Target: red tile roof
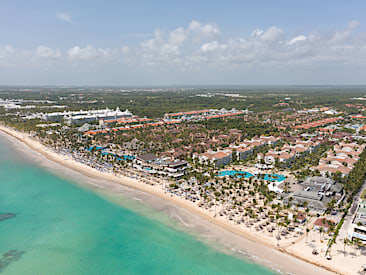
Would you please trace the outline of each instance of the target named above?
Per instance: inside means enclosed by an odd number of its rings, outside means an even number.
[[[333,123],[344,118],[340,117],[335,117],[333,118],[329,118],[316,121],[315,121],[308,123],[300,125],[295,126],[295,129],[308,129],[317,127],[331,123]]]

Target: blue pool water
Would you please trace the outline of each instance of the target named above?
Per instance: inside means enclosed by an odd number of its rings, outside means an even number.
[[[286,178],[286,176],[277,174],[260,174],[265,176],[262,178],[258,177],[251,173],[243,171],[231,170],[225,170],[219,172],[218,176],[231,176],[240,178],[242,177],[246,178],[253,177],[257,179],[263,179],[269,181],[275,181],[280,182],[285,180]]]
[[[97,151],[98,150],[102,150],[105,148],[101,146],[97,146],[95,147]],[[94,146],[90,146],[88,150],[91,151],[94,147]]]
[[[116,156],[115,154],[110,152],[106,152],[104,151],[104,147],[98,146],[96,146],[96,150],[101,150],[101,155],[111,155]],[[135,156],[129,155],[123,155],[123,157],[121,158],[117,158],[117,160],[131,160],[135,159]],[[94,147],[95,146],[90,146],[92,147],[89,147],[88,151],[91,151]]]

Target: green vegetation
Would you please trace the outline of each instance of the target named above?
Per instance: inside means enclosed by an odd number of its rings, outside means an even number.
[[[242,132],[244,137],[250,138],[255,136],[266,135],[274,135],[278,134],[278,130],[275,128],[264,124],[256,123],[251,123],[243,122],[243,118],[233,119],[223,119],[217,118],[219,119],[214,119],[205,121],[201,121],[199,124],[203,125],[206,129],[211,130],[215,130],[228,131],[231,129],[237,129]]]
[[[355,167],[349,174],[347,178],[345,186],[345,190],[352,196],[348,197],[351,198],[356,194],[357,194],[363,184],[365,180],[366,170],[366,151],[365,151],[360,154],[360,158],[355,165]]]

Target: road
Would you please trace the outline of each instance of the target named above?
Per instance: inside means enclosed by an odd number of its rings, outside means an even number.
[[[353,216],[357,208],[358,203],[360,196],[362,193],[365,188],[366,190],[366,181],[365,179],[364,183],[360,189],[360,190],[353,200],[352,205],[348,213],[345,218],[344,222],[341,229],[340,228],[339,234],[338,236],[339,240],[344,240],[342,239],[347,238],[347,231],[350,224],[352,222]]]

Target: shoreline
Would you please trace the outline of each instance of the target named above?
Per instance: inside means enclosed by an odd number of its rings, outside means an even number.
[[[260,263],[265,266],[268,266],[274,270],[284,270],[291,273],[298,274],[311,274],[315,272],[322,272],[321,274],[335,273],[342,274],[347,274],[318,263],[312,261],[294,253],[286,250],[286,248],[277,247],[256,236],[238,228],[225,221],[212,217],[209,212],[188,201],[182,199],[165,193],[161,188],[148,185],[138,180],[123,176],[117,176],[107,173],[100,172],[93,168],[80,163],[64,155],[57,154],[42,144],[32,139],[26,134],[8,128],[1,125],[0,130],[1,132],[23,144],[29,149],[38,153],[47,159],[75,172],[94,179],[107,181],[119,184],[159,198],[187,211],[198,218],[203,218],[205,221],[246,240],[245,251],[249,254],[267,261],[271,262],[271,265]],[[108,186],[102,184],[102,186],[98,185],[98,188],[104,189],[113,192],[112,183]],[[252,247],[248,249],[250,242]]]

